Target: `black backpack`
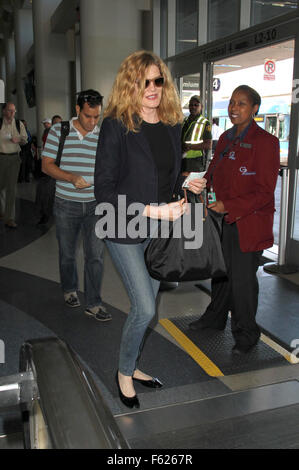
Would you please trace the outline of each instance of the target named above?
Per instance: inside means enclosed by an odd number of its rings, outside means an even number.
[[[53,211],[53,206],[55,194],[56,180],[47,175],[40,179],[37,185],[36,192],[36,203],[40,210],[43,215],[51,216]],[[61,121],[61,132],[57,154],[56,158],[55,163],[59,168],[60,165],[61,157],[66,137],[69,133],[70,127],[69,121]]]
[[[61,124],[61,134],[60,136],[59,145],[56,158],[55,163],[57,166],[60,166],[61,157],[65,141],[65,140],[69,133],[70,129],[70,125],[69,121],[62,121]]]

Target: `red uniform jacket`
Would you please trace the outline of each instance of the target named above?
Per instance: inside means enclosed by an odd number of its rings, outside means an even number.
[[[242,252],[249,252],[262,250],[271,247],[273,242],[274,193],[280,165],[279,140],[261,128],[253,121],[244,139],[234,145],[228,138],[229,130],[222,134],[217,145],[214,157],[205,176],[208,180],[207,187],[210,188],[211,182],[217,199],[223,201],[225,209],[228,213],[225,217],[226,222],[230,224],[236,222],[239,235],[240,248]],[[226,148],[230,145],[222,159],[221,154]]]

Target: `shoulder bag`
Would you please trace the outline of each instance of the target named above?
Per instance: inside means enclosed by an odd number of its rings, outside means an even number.
[[[183,225],[189,225],[184,223],[185,214],[174,222],[169,222],[169,231],[168,236],[163,235],[163,221],[160,225],[159,235],[151,240],[145,252],[145,262],[150,275],[157,280],[171,282],[194,281],[212,278],[222,277],[226,275],[226,268],[223,256],[221,244],[221,239],[223,215],[207,208],[203,200],[202,196],[200,196],[200,202],[188,202],[189,213],[191,230],[187,233]],[[190,244],[190,235],[196,231],[196,235],[202,242],[201,247],[196,243]],[[202,218],[202,223],[198,223],[198,212]],[[198,204],[202,204],[202,210],[199,210]],[[187,201],[187,194],[185,190],[185,197]],[[181,236],[176,236],[181,232]]]

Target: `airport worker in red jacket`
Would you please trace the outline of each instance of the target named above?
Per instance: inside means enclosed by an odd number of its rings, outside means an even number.
[[[233,127],[221,135],[216,148],[215,154],[206,174],[208,193],[208,207],[224,215],[222,238],[222,247],[227,269],[227,277],[212,280],[212,288],[211,301],[202,317],[188,326],[192,329],[211,328],[221,330],[225,328],[229,312],[231,312],[231,328],[235,343],[232,352],[239,355],[247,354],[258,342],[260,335],[260,329],[256,322],[259,287],[256,274],[259,266],[263,250],[273,246],[274,193],[280,166],[279,140],[256,124],[254,117],[258,112],[261,102],[260,95],[248,85],[241,85],[234,90],[229,103],[228,111]]]

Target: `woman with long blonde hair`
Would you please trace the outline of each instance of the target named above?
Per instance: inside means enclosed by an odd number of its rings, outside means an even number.
[[[103,215],[96,230],[99,237],[104,238],[111,256],[122,278],[131,302],[131,308],[122,333],[118,371],[116,375],[116,381],[121,401],[127,406],[131,408],[140,406],[134,387],[134,382],[138,382],[147,387],[158,388],[162,387],[160,380],[139,370],[137,364],[146,330],[156,311],[155,302],[160,283],[149,276],[144,260],[144,252],[150,240],[151,222],[159,220],[176,220],[186,211],[186,205],[184,199],[177,201],[172,200],[176,184],[180,184],[181,152],[180,142],[182,114],[179,98],[168,68],[160,58],[151,52],[145,51],[138,51],[127,57],[123,62],[116,77],[104,116],[97,150],[95,176],[95,194],[98,204],[98,213]],[[195,193],[201,192],[207,182],[202,179],[192,181],[188,188]],[[138,223],[134,224],[137,208],[139,212]]]

